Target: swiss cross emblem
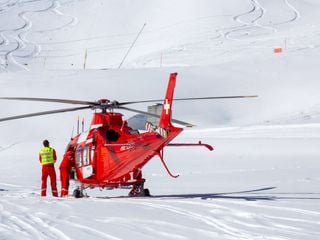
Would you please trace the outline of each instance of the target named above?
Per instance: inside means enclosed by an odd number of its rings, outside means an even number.
[[[165,99],[164,109],[166,113],[167,116],[169,113],[170,108],[170,104],[168,103],[168,99]]]

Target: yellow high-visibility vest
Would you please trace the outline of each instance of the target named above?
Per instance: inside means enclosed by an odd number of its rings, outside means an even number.
[[[43,148],[42,148],[39,154],[41,155],[41,164],[44,165],[50,164],[54,164],[55,160],[54,162],[54,153],[53,155],[54,149],[49,147],[45,147]]]

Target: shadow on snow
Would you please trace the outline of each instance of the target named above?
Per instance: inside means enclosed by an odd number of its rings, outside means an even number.
[[[107,197],[98,197],[108,199],[127,198],[140,198],[161,199],[201,199],[205,200],[210,199],[234,199],[250,201],[267,200],[267,201],[286,200],[320,200],[320,193],[279,193],[275,192],[267,193],[260,193],[264,191],[276,189],[276,187],[265,187],[267,188],[262,188],[249,190],[232,192],[216,193],[206,193],[184,194],[173,194],[157,195],[153,195],[146,197],[131,197],[127,196]]]

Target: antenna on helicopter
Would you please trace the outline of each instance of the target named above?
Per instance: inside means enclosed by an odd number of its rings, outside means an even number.
[[[79,134],[79,116],[78,114],[77,123],[77,134]]]
[[[71,138],[69,139],[73,139],[74,131],[74,125],[72,129]]]

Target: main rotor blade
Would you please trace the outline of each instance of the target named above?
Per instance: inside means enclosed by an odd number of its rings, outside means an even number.
[[[160,118],[160,116],[156,114],[151,113],[130,108],[120,106],[117,108],[121,109],[134,112],[146,115],[152,116],[158,118]],[[193,124],[178,120],[174,119],[171,119],[172,122],[183,125],[189,127],[195,126]]]
[[[72,104],[87,105],[89,105],[94,106],[102,104],[99,102],[90,101],[76,100],[65,99],[45,98],[39,98],[19,97],[0,97],[0,99],[5,100],[29,101],[49,102],[58,103]],[[245,96],[227,96],[209,97],[200,97],[180,98],[175,98],[172,100],[176,101],[180,101],[201,100],[220,99],[224,99],[245,98],[252,98],[259,97],[256,95],[249,95]],[[131,101],[125,102],[117,102],[117,106],[121,106],[130,104],[154,102],[163,102],[163,99],[156,99],[152,100]]]
[[[91,108],[91,106],[83,106],[85,107],[69,108],[61,109],[46,111],[33,113],[20,115],[3,118],[0,118],[0,122],[12,120],[24,118],[27,118],[37,116],[53,114],[65,112],[76,111]]]
[[[173,101],[183,101],[198,100],[202,100],[219,99],[226,99],[243,98],[254,98],[259,96],[257,95],[246,95],[242,96],[226,96],[210,97],[212,96],[206,97],[199,97],[181,98],[174,98]],[[156,99],[154,100],[147,100],[137,101],[123,102],[119,103],[120,106],[130,104],[142,103],[155,102],[163,102],[163,99]]]
[[[63,99],[45,98],[37,98],[19,97],[0,97],[0,99],[6,100],[10,100],[27,101],[32,101],[47,102],[62,103],[71,104],[88,105],[95,105],[98,103],[90,101],[75,100]]]
[[[210,97],[198,97],[188,98],[184,98],[172,99],[176,101],[195,100],[202,100],[219,99],[226,99],[243,98],[255,98],[259,96],[257,95],[248,95],[246,96],[226,96]]]
[[[179,120],[175,119],[171,119],[171,122],[175,123],[188,127],[193,127],[196,125],[189,123]]]

